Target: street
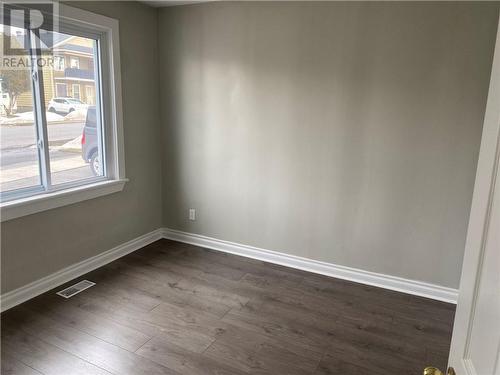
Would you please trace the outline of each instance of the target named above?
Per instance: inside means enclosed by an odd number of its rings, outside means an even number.
[[[0,126],[0,160],[2,171],[12,165],[33,162],[37,160],[37,150],[35,144],[36,131],[33,125],[24,125],[22,126]],[[81,135],[84,124],[82,121],[77,123],[57,124],[48,126],[49,143],[49,147],[54,148],[55,145],[60,145],[70,141]],[[56,158],[62,158],[74,156],[74,154],[69,154],[66,152],[56,152],[53,157]]]
[[[35,129],[34,125],[0,126],[0,154],[1,174],[0,183],[2,191],[35,185],[39,183],[38,155],[35,138]],[[63,124],[48,124],[49,149],[52,180],[54,184],[72,181],[92,176],[89,166],[82,158],[78,147],[67,148],[63,145],[81,136],[84,122],[70,122]]]
[[[25,147],[29,145],[33,145],[35,142],[35,130],[34,125],[23,125],[21,126],[0,126],[0,150],[9,149],[15,147]],[[84,123],[80,122],[75,123],[71,122],[63,124],[48,124],[49,140],[50,142],[73,139],[82,134]]]

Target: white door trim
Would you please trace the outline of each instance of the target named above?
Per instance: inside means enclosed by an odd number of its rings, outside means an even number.
[[[469,222],[459,293],[457,309],[451,346],[449,364],[454,367],[458,374],[469,375],[477,375],[473,365],[469,358],[469,346],[473,326],[476,302],[479,289],[483,262],[485,253],[486,241],[489,231],[493,200],[499,166],[500,154],[500,21],[499,21],[493,62],[482,136]],[[490,228],[495,231],[499,228]]]

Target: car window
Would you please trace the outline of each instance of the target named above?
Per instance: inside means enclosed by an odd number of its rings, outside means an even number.
[[[83,104],[80,100],[76,99],[69,99],[67,100],[69,103],[76,104]]]
[[[85,126],[95,128],[96,126],[96,111],[95,107],[91,107],[87,109],[87,114]]]

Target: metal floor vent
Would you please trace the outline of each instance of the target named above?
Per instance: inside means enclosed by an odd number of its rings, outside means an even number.
[[[79,282],[56,293],[56,294],[61,296],[65,298],[69,298],[95,285],[95,283],[87,280],[84,280]]]

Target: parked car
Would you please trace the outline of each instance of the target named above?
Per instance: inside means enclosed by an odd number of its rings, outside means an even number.
[[[103,174],[100,165],[98,143],[97,127],[96,106],[89,106],[87,112],[86,120],[83,129],[81,141],[82,149],[82,157],[85,162],[89,163],[92,172],[95,176],[99,176]]]
[[[48,107],[48,111],[51,112],[68,114],[69,113],[80,109],[84,110],[88,108],[88,105],[82,102],[81,100],[69,97],[57,97],[59,98],[54,98],[49,102]]]

